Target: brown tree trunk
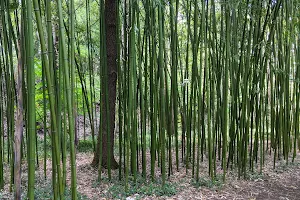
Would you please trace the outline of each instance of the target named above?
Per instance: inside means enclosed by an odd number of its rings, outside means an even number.
[[[102,165],[107,168],[108,159],[110,159],[111,167],[113,169],[118,169],[118,164],[115,159],[113,154],[114,150],[114,141],[115,119],[115,112],[116,96],[117,74],[117,42],[116,37],[117,29],[116,31],[117,13],[116,0],[105,0],[105,15],[106,37],[107,63],[108,81],[108,89],[109,107],[110,111],[109,118],[107,120],[106,111],[106,104],[104,92],[101,92],[102,98],[103,113],[101,113],[102,117]],[[92,166],[98,166],[99,161],[100,141],[100,133],[98,137],[97,147],[92,164]],[[108,146],[107,121],[109,120],[110,129],[110,140],[112,145]],[[110,148],[111,156],[112,157],[108,158],[108,148]]]

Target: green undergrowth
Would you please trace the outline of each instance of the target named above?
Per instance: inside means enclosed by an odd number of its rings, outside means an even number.
[[[76,151],[79,152],[93,152],[93,144],[92,139],[88,138],[89,139],[83,140],[83,139],[79,141],[77,146],[76,147]],[[42,159],[44,156],[44,152],[45,148],[44,146],[44,142],[43,138],[38,138],[37,142],[37,147],[38,157]],[[51,142],[51,138],[49,137],[47,137],[46,142],[46,152],[47,158],[51,158],[51,148],[52,150]],[[70,151],[70,143],[67,139],[66,148],[67,153],[71,152]],[[26,149],[25,150],[26,152]]]
[[[218,189],[222,187],[224,184],[222,174],[217,174],[215,178],[214,176],[214,179],[212,179],[209,177],[200,177],[198,181],[197,182],[194,178],[190,184],[197,188],[205,187],[210,188],[218,188]]]
[[[53,190],[52,186],[51,181],[46,181],[45,183],[36,185],[35,188],[35,199],[53,199]],[[65,200],[72,200],[72,196],[70,188],[66,188],[65,191]],[[78,192],[77,193],[78,200],[88,200],[90,199],[86,196]]]
[[[126,193],[125,188],[125,184],[124,180],[122,181],[114,181],[112,185],[113,186],[110,186],[107,192],[104,197],[107,198],[112,199],[125,199],[130,196],[134,196],[134,199],[140,199],[146,196],[151,196],[155,197],[164,196],[171,196],[175,195],[178,191],[179,188],[177,184],[169,182],[165,182],[167,183],[163,187],[160,179],[153,182],[149,180],[145,180],[140,174],[137,178],[136,182],[134,182],[133,177],[129,177],[130,180],[128,184],[128,190]]]
[[[292,162],[292,158],[291,157],[289,161],[287,164],[286,160],[282,160],[278,161],[276,166],[274,170],[275,170],[276,173],[284,173],[286,171],[293,170],[295,168],[299,168],[300,164],[300,162],[298,161]]]
[[[264,179],[265,177],[266,176],[262,173],[254,171],[255,172],[249,171],[246,175],[245,179],[247,180],[254,181],[260,179]]]
[[[93,152],[93,141],[89,139],[87,140],[80,140],[78,144],[76,149],[77,149],[78,152]]]

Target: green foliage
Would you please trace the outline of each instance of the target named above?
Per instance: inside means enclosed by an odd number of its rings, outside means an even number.
[[[35,86],[35,93],[36,115],[37,119],[36,120],[41,122],[43,119],[43,92],[42,75],[42,64],[40,59],[35,58],[34,62],[36,79]],[[48,98],[46,94],[46,99]],[[47,100],[45,101],[47,102]],[[47,103],[46,104],[47,107]]]
[[[209,178],[211,177],[206,178],[202,177],[198,179],[200,180],[197,182],[196,180],[192,180],[191,184],[195,187],[198,188],[204,187],[211,188],[220,188],[222,187],[224,183],[223,181],[222,174],[218,174],[214,179]]]
[[[36,113],[37,121],[42,122],[43,118],[43,93],[42,72],[42,63],[40,59],[36,57],[34,61],[35,69],[36,80],[35,89]],[[78,109],[78,113],[79,115],[83,115],[83,104],[82,104],[84,97],[82,92],[81,83],[78,75],[76,73],[75,84],[75,90],[74,90]],[[49,110],[47,87],[46,83],[45,82],[46,91],[45,89],[46,95],[46,110]],[[89,80],[86,80],[87,93],[89,94],[91,89],[90,86]],[[94,81],[97,86],[100,82],[100,78],[98,76],[94,76]],[[99,94],[97,93],[96,95],[96,99],[99,99]]]
[[[292,162],[288,163],[284,160],[281,160],[276,167],[275,170],[276,173],[283,173],[290,170],[294,170],[294,168],[296,168],[300,166],[300,162]]]
[[[77,147],[77,151],[80,152],[93,152],[93,143],[91,139],[89,138],[86,139],[88,140],[80,140]],[[39,157],[42,158],[44,155],[44,142],[43,138],[39,137],[37,141],[37,152]],[[47,158],[50,158],[51,156],[52,147],[51,146],[51,136],[48,136],[46,140],[46,150]],[[69,139],[68,139],[66,144],[67,148],[67,153],[71,152],[70,151],[70,146]]]
[[[113,198],[124,199],[129,196],[138,194],[138,198],[141,198],[145,196],[153,196],[157,197],[162,196],[171,196],[176,194],[178,190],[178,185],[173,183],[168,182],[167,181],[163,187],[160,180],[158,180],[154,182],[149,181],[145,181],[145,180],[142,176],[138,175],[137,178],[136,183],[134,183],[133,178],[134,177],[129,177],[128,192],[125,191],[125,186],[123,181],[114,183],[108,190],[107,194],[106,195],[107,198]]]
[[[262,173],[254,172],[250,173],[251,172],[247,173],[246,178],[247,179],[252,181],[260,179],[263,179],[264,178],[264,174]]]
[[[78,152],[93,152],[93,141],[91,140],[83,140],[79,141],[79,143],[77,147]]]
[[[43,138],[38,137],[37,144],[37,153],[39,158],[43,158],[44,154],[44,149],[45,147],[46,148],[46,152],[47,158],[51,158],[51,153],[52,149],[51,144],[51,138],[49,137],[47,137],[46,141],[46,145],[44,148],[44,140]]]
[[[19,8],[20,4],[19,1],[14,1],[16,2],[10,2],[9,7],[9,8],[11,12],[14,11]]]
[[[46,183],[42,185],[37,185],[35,191],[35,199],[53,199],[53,193],[52,186],[50,181],[46,181]],[[66,188],[65,193],[65,199],[67,200],[71,200],[71,192],[69,188]],[[90,199],[88,197],[77,192],[77,194],[78,200],[86,200]]]

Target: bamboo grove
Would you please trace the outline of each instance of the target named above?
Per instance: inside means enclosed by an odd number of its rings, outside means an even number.
[[[135,181],[139,173],[146,179],[160,179],[163,186],[171,174],[183,165],[195,180],[199,182],[200,164],[207,163],[209,176],[213,179],[221,172],[225,182],[227,170],[237,169],[237,176],[241,178],[254,171],[262,172],[266,156],[272,156],[274,168],[277,160],[284,159],[286,163],[293,162],[300,147],[299,133],[300,127],[299,111],[300,105],[300,2],[296,0],[187,0],[115,0],[117,36],[117,90],[116,113],[112,112],[109,104],[107,59],[105,15],[106,9],[104,0],[93,1],[61,0],[0,0],[0,189],[8,182],[17,199],[21,199],[21,163],[26,163],[28,176],[27,185],[27,197],[34,200],[35,174],[36,167],[43,167],[45,179],[51,176],[54,199],[64,199],[66,187],[71,187],[72,199],[76,199],[76,144],[87,137],[77,138],[77,115],[84,115],[84,128],[89,125],[94,152],[97,147],[97,138],[102,141],[103,123],[108,127],[107,134],[113,134],[110,124],[116,123],[114,142],[108,137],[107,146],[116,145],[114,151],[108,148],[108,157],[115,154],[118,165],[118,174],[120,181],[124,181],[126,189],[131,176]],[[79,30],[77,9],[84,6],[84,31]],[[98,181],[102,180],[102,144],[100,140],[100,152]],[[38,139],[37,122],[43,124],[43,140]],[[109,180],[112,175],[112,164],[109,158],[106,167]],[[67,185],[67,164],[71,169],[71,183]],[[42,101],[35,100],[38,90],[42,91]],[[103,120],[104,114],[108,119],[115,114],[117,121]],[[47,139],[52,146],[47,150]],[[46,174],[50,166],[52,174]],[[79,40],[80,34],[84,37],[84,41]],[[92,10],[97,13],[96,17],[91,14]],[[38,149],[39,142],[44,148]],[[100,112],[96,108],[100,102]],[[50,158],[51,166],[46,165]]]

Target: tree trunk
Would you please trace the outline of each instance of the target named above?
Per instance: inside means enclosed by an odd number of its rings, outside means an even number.
[[[117,15],[116,0],[105,0],[105,15],[106,37],[107,60],[108,86],[108,94],[110,114],[109,115],[109,119],[107,119],[106,112],[106,102],[104,92],[101,92],[102,97],[102,101],[101,103],[103,107],[102,119],[102,166],[107,168],[108,159],[111,159],[111,169],[118,169],[118,164],[115,159],[113,154],[114,146],[115,115],[116,94],[117,76],[117,53],[116,32],[117,34],[116,25]],[[98,166],[99,161],[100,143],[100,135],[99,133],[98,138],[97,146],[92,164],[92,166]],[[110,134],[107,133],[107,120],[109,120]],[[110,147],[111,156],[112,157],[108,158],[108,149]],[[108,135],[110,135],[110,146],[108,147]]]
[[[21,144],[23,132],[23,106],[22,85],[23,80],[22,73],[22,58],[21,56],[22,54],[20,46],[20,41],[18,41],[18,47],[17,45],[19,57],[18,55],[18,57],[17,82],[17,103],[18,101],[17,110],[16,130],[15,133],[15,156],[14,171],[15,177],[14,175],[15,193],[15,199],[17,200],[21,200]]]

